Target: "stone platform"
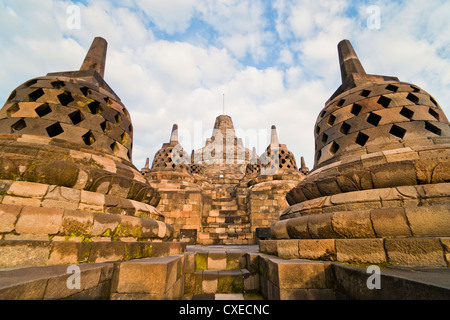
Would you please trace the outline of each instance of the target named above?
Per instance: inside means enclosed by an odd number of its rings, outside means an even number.
[[[387,300],[391,299],[406,300],[450,300],[450,268],[432,267],[380,265],[380,289],[369,289],[367,283],[370,275],[367,271],[368,264],[347,264],[339,262],[302,259],[285,259],[260,252],[258,246],[227,246],[187,246],[185,252],[157,257],[86,264],[76,264],[80,269],[80,288],[70,289],[67,285],[73,275],[68,269],[69,265],[41,266],[0,270],[0,300],[51,300],[55,299],[110,300],[240,300],[343,300]]]

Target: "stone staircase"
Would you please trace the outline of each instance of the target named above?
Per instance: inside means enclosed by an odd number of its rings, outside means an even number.
[[[242,210],[238,210],[237,202],[235,198],[216,198],[218,199],[213,199],[211,209],[204,225],[203,232],[209,234],[209,240],[211,242],[206,244],[250,244],[252,238],[252,234],[250,228],[250,220],[248,214]]]
[[[258,300],[263,299],[259,293],[260,288],[258,271],[256,259],[258,255],[253,255],[242,252],[220,252],[211,251],[203,252],[189,253],[185,254],[185,266],[189,266],[185,274],[184,299],[189,300],[219,300],[223,299],[230,300]]]

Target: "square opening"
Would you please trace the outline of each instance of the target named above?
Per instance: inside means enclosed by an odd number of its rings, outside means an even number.
[[[370,113],[367,118],[366,121],[371,124],[375,126],[377,126],[379,123],[382,117],[377,114],[373,113]]]
[[[347,135],[351,127],[350,125],[345,122],[343,122],[341,126],[339,131],[344,134]]]
[[[57,96],[61,104],[61,105],[66,106],[71,102],[74,101],[74,100],[70,92],[64,91],[63,93]]]
[[[47,133],[49,137],[53,137],[58,135],[64,132],[64,131],[61,126],[59,122],[56,123],[46,128]]]
[[[389,133],[397,137],[402,139],[404,136],[406,132],[406,130],[405,129],[400,127],[396,125],[392,125],[391,129],[390,129]]]
[[[336,119],[337,118],[333,115],[331,113],[328,119],[328,122],[327,123],[331,126],[333,125]]]
[[[369,136],[361,132],[359,132],[356,138],[355,142],[360,145],[363,146],[365,145],[369,138]]]
[[[411,120],[414,114],[415,113],[411,110],[405,107],[403,107],[400,112],[401,115]]]
[[[380,96],[380,97],[377,102],[377,103],[381,105],[385,108],[387,108],[389,105],[391,101],[392,100],[384,96]]]
[[[419,102],[419,98],[415,95],[411,93],[410,92],[406,98],[412,102],[416,104]]]
[[[441,129],[431,123],[427,121],[425,121],[425,129],[435,134],[440,136],[441,134]]]
[[[398,87],[394,85],[390,84],[385,88],[388,90],[393,92],[397,92],[397,91],[399,87]]]
[[[42,117],[53,111],[47,103],[45,103],[35,109],[35,112],[39,115],[37,116]]]
[[[350,112],[354,115],[357,116],[359,115],[362,109],[362,105],[361,107],[360,105],[355,103],[352,107]]]
[[[84,118],[82,114],[79,110],[77,110],[68,115],[73,124],[76,125],[84,120]]]
[[[368,97],[370,95],[371,91],[369,90],[362,90],[361,94],[360,95],[364,97]]]

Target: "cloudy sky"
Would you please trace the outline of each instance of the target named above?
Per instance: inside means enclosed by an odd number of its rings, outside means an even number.
[[[13,89],[28,79],[52,72],[78,70],[94,37],[101,36],[109,42],[105,79],[122,100],[131,115],[134,127],[133,163],[141,169],[147,156],[151,159],[164,142],[168,142],[172,125],[178,123],[183,147],[188,151],[202,147],[225,103],[225,113],[231,116],[238,134],[248,148],[256,147],[260,155],[268,144],[271,124],[277,126],[279,138],[294,154],[298,163],[303,155],[308,167],[313,168],[314,148],[313,128],[317,116],[327,100],[341,83],[336,45],[341,39],[350,39],[367,73],[397,76],[400,80],[416,84],[434,96],[449,117],[450,110],[450,0],[369,1],[327,0],[132,0],[119,1],[0,0],[0,100],[4,102]]]

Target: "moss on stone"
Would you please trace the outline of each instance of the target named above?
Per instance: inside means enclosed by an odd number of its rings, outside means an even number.
[[[198,270],[207,270],[207,254],[201,253],[197,253],[195,257],[195,269]]]

